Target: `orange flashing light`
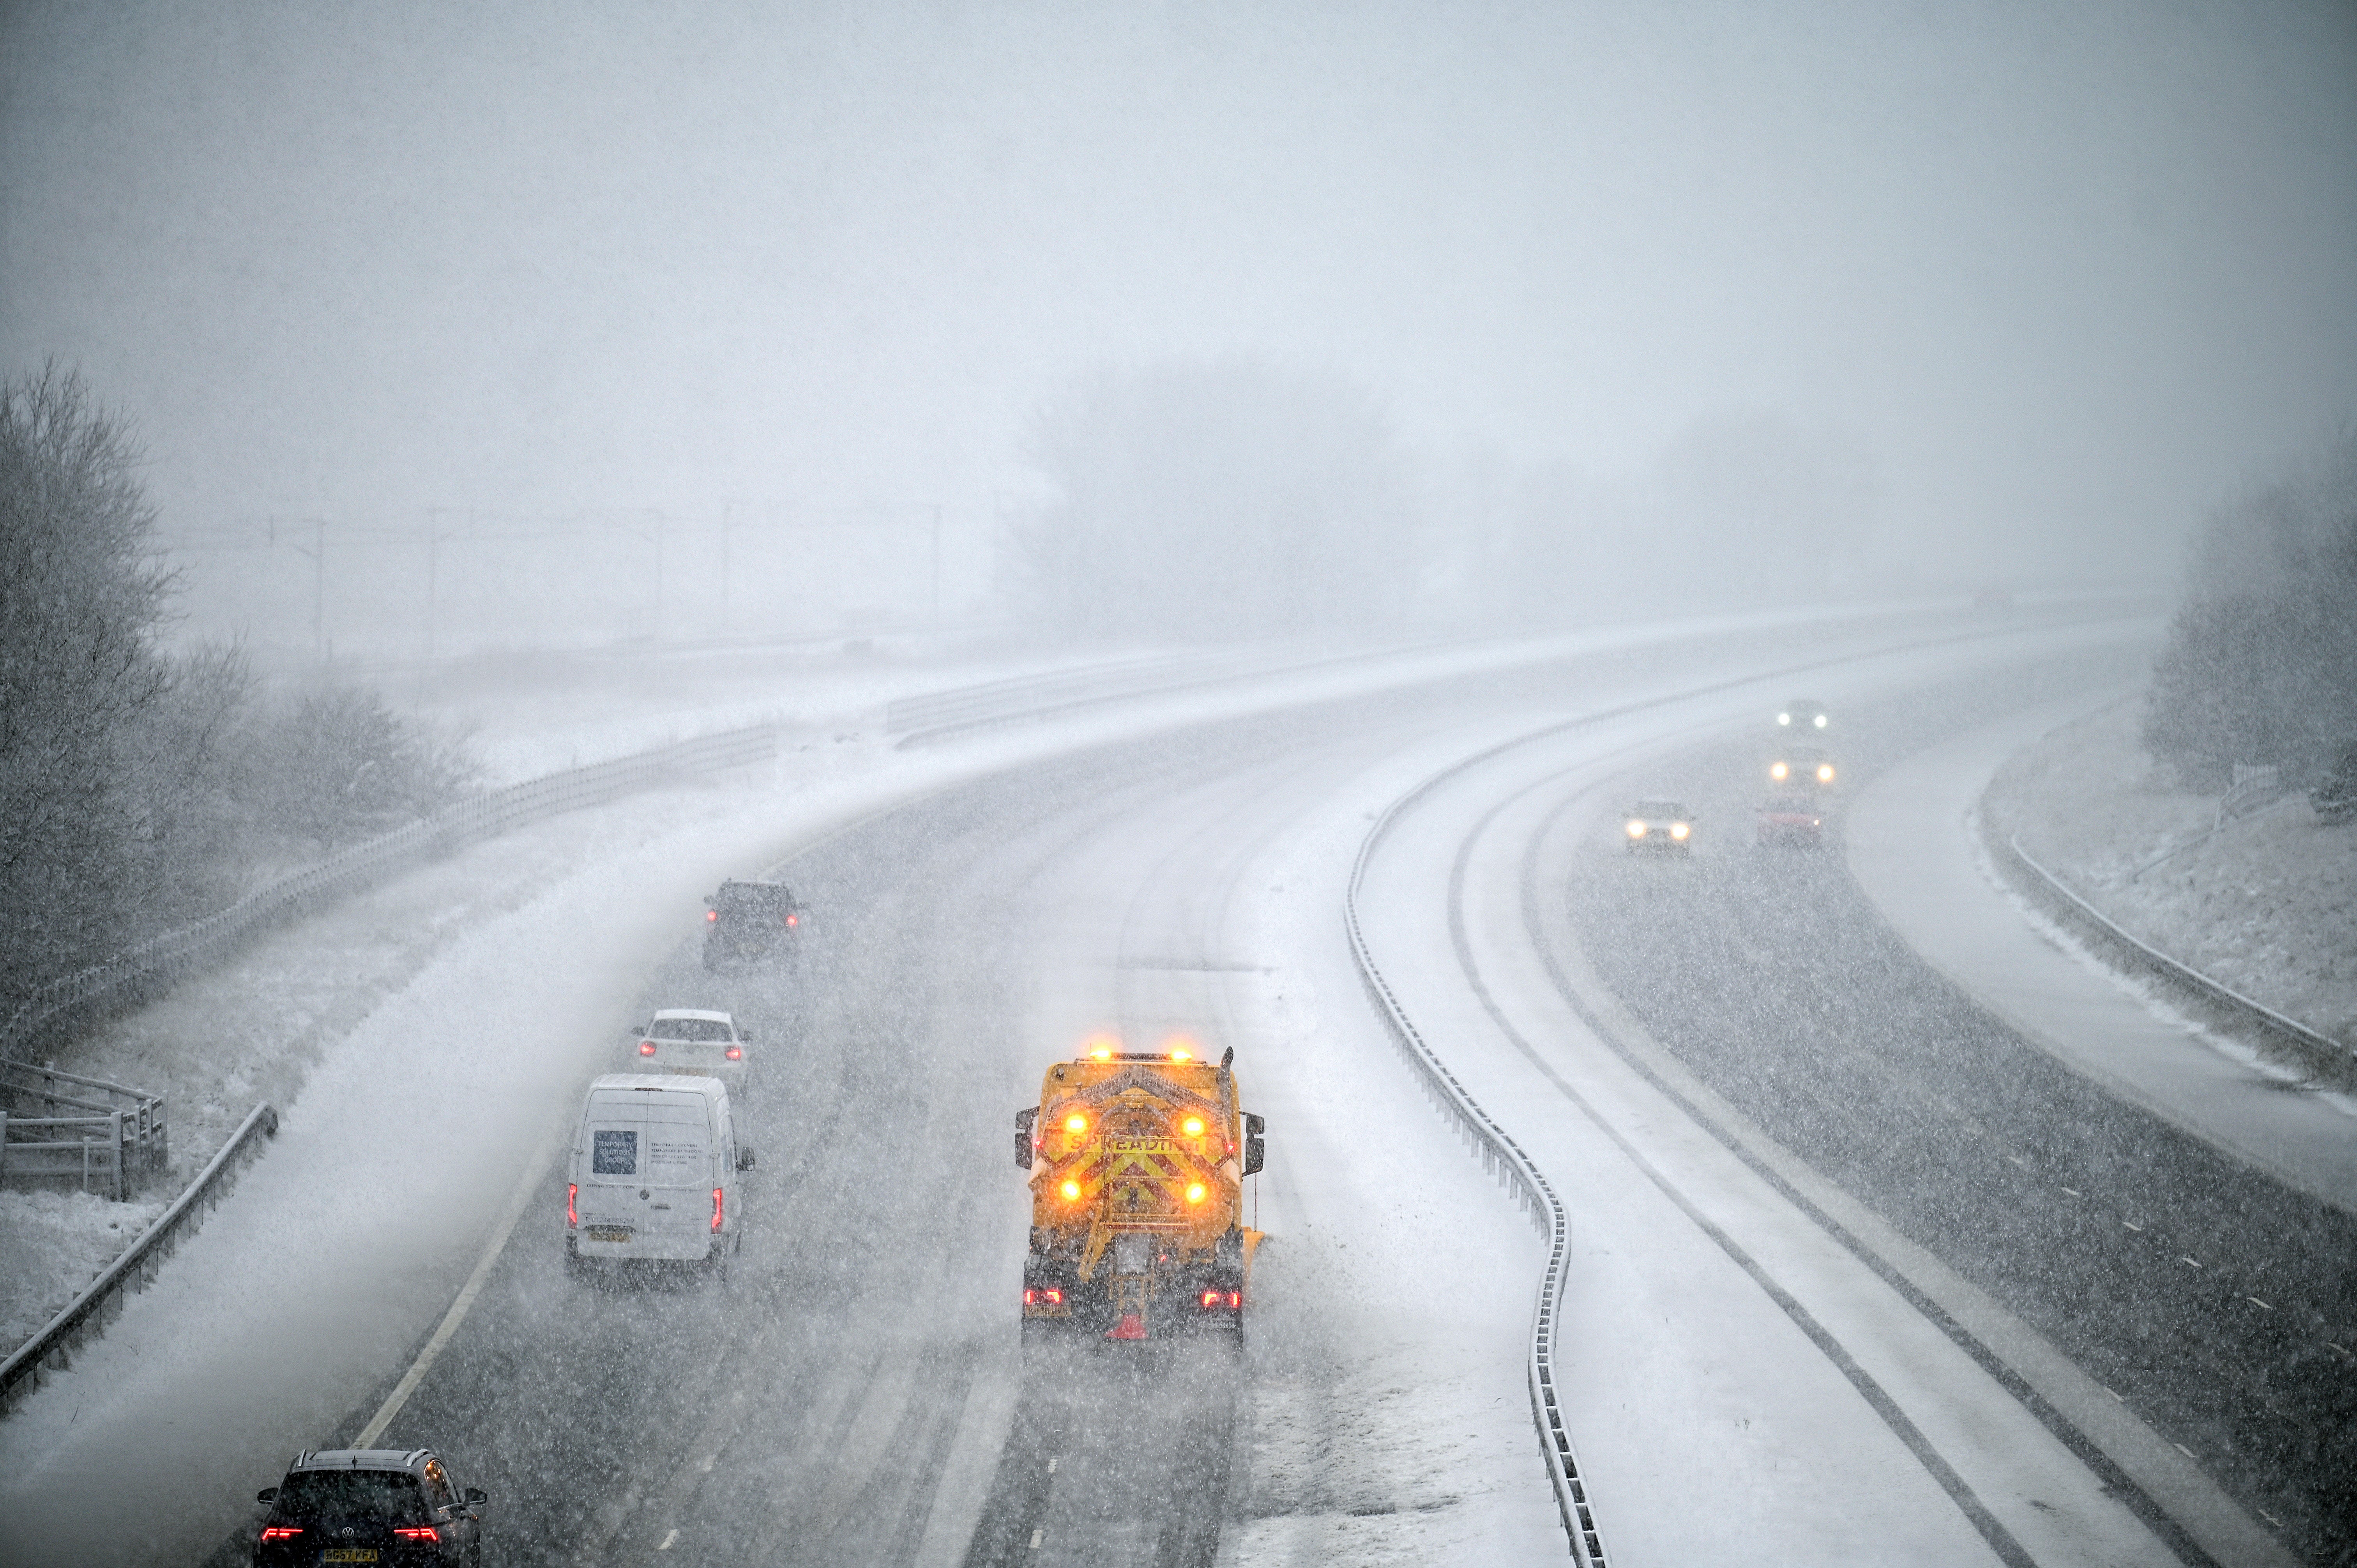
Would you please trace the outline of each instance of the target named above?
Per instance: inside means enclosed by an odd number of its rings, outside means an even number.
[[[1202,1183],[1189,1184],[1186,1193],[1187,1201],[1191,1204],[1201,1203],[1208,1195],[1208,1187]]]
[[[1204,1130],[1204,1124],[1200,1117],[1189,1117],[1184,1121],[1183,1129],[1187,1136],[1200,1136]]]
[[[1082,1195],[1080,1184],[1073,1180],[1067,1180],[1061,1186],[1060,1192],[1067,1200],[1077,1200]]]
[[[1078,1134],[1086,1132],[1088,1125],[1087,1118],[1083,1114],[1076,1113],[1067,1118],[1064,1127],[1068,1133]]]

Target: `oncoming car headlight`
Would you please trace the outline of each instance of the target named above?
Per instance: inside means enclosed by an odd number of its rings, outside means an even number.
[[[1813,718],[1813,725],[1821,729],[1827,727],[1828,722],[1828,715],[1820,713]]]
[[[1830,764],[1821,764],[1816,770],[1816,778],[1820,782],[1830,783],[1835,779],[1835,768]]]
[[[1676,840],[1684,841],[1688,835],[1690,831],[1690,825],[1684,822],[1677,822],[1673,824],[1670,830],[1672,837]]]
[[[1647,831],[1647,824],[1641,820],[1631,819],[1626,825],[1627,833],[1632,839],[1644,837]]]
[[[1789,766],[1784,762],[1779,761],[1771,764],[1769,771],[1772,780],[1783,781],[1789,775]]]

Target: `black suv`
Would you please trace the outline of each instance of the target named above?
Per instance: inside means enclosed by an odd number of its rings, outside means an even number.
[[[761,961],[792,954],[803,922],[804,908],[784,885],[770,881],[725,881],[716,894],[708,897],[703,961],[706,970],[717,970],[732,961]]]
[[[480,1488],[460,1488],[441,1459],[430,1450],[345,1449],[303,1453],[296,1458],[280,1486],[261,1490],[256,1500],[271,1505],[254,1548],[254,1568],[310,1568],[314,1564],[369,1563],[387,1568],[479,1562],[479,1507],[488,1500]]]

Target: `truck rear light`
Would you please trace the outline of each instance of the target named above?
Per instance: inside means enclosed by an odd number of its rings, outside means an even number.
[[[722,1230],[724,1218],[724,1189],[716,1186],[713,1190],[713,1212],[710,1229],[716,1233]]]
[[[1200,1305],[1206,1309],[1212,1309],[1222,1305],[1223,1299],[1223,1293],[1214,1290],[1205,1290],[1200,1296]]]
[[[435,1526],[394,1526],[393,1532],[399,1539],[410,1541],[434,1542],[439,1540],[438,1531]]]
[[[641,1057],[652,1057],[656,1050],[655,1043],[651,1039],[640,1041],[639,1053]]]
[[[741,1047],[730,1046],[726,1050],[725,1055],[727,1060],[738,1061],[743,1059],[743,1051]]]
[[[1221,1308],[1236,1309],[1241,1308],[1241,1292],[1209,1289],[1202,1292],[1200,1298],[1200,1305],[1207,1310],[1216,1310]]]
[[[568,1227],[576,1228],[578,1224],[576,1205],[577,1194],[577,1184],[568,1184],[566,1209]]]
[[[707,911],[706,919],[708,923],[717,923],[718,917],[716,909]]]
[[[799,919],[798,915],[790,914],[786,917],[785,923],[790,929],[798,927]]]
[[[1044,1304],[1053,1305],[1062,1304],[1063,1296],[1060,1287],[1026,1287],[1023,1293],[1024,1305],[1028,1306]]]
[[[301,1527],[267,1526],[261,1532],[260,1541],[265,1543],[292,1540],[303,1533]]]

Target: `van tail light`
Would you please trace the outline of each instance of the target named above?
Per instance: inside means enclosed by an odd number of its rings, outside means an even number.
[[[790,914],[786,917],[785,923],[790,929],[798,927],[799,918],[797,914]]]
[[[265,1543],[292,1540],[303,1533],[300,1527],[269,1526],[261,1530],[260,1541]]]
[[[438,1542],[438,1531],[435,1526],[394,1526],[393,1532],[397,1539],[417,1541]]]
[[[654,1042],[650,1039],[642,1039],[639,1047],[639,1054],[642,1057],[651,1057],[655,1054],[656,1048]]]
[[[716,909],[707,910],[706,918],[707,923],[717,923],[718,917]]]
[[[743,1059],[743,1051],[741,1047],[730,1046],[726,1050],[725,1055],[727,1060],[738,1061]]]
[[[724,1189],[716,1186],[713,1190],[713,1212],[711,1225],[711,1230],[716,1232],[722,1230],[724,1217]]]
[[[566,1209],[568,1228],[577,1228],[578,1223],[576,1204],[577,1195],[577,1184],[568,1184]]]

